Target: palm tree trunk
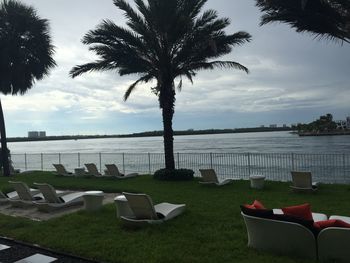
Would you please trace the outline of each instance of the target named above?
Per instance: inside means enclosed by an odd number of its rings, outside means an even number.
[[[161,82],[163,85],[160,90],[159,97],[160,108],[162,109],[163,127],[164,148],[165,160],[165,168],[171,170],[175,170],[175,165],[173,147],[173,133],[172,122],[174,113],[175,101],[175,97],[174,84],[173,80],[170,76],[169,78],[164,78]]]
[[[174,156],[173,147],[173,136],[172,121],[174,112],[173,108],[169,107],[163,107],[162,110],[163,124],[163,128],[164,132],[163,133],[164,143],[165,163],[165,168],[167,169],[174,170],[175,168]]]
[[[1,101],[0,99],[0,127],[1,145],[1,156],[3,168],[3,176],[10,176],[9,163],[7,145],[6,134],[4,118]]]

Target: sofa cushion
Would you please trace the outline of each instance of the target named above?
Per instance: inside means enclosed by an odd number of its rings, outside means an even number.
[[[319,227],[317,228],[322,229],[329,227],[335,227],[350,228],[350,224],[345,222],[341,220],[335,219],[331,219],[329,220],[319,221],[314,223],[315,227]]]
[[[288,222],[295,223],[299,224],[305,227],[311,231],[316,237],[320,229],[314,225],[314,221],[312,220],[307,220],[297,217],[284,214],[275,214],[270,218],[275,220]]]
[[[282,208],[283,213],[286,215],[298,218],[300,219],[309,220],[313,222],[313,218],[311,210],[310,204],[306,203],[307,204],[304,204],[296,206],[291,206]]]
[[[350,217],[344,216],[333,215],[328,218],[330,219],[336,219],[341,220],[345,222],[350,224]]]

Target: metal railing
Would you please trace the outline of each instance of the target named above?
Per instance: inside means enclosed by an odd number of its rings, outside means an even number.
[[[251,174],[261,174],[265,175],[267,180],[282,181],[290,181],[290,171],[294,170],[303,171],[311,171],[313,175],[313,180],[325,183],[350,183],[350,154],[313,154],[279,153],[175,153],[175,162],[176,168],[185,168],[194,170],[196,175],[199,176],[199,169],[209,168],[213,168],[221,178],[235,178],[248,179]],[[123,173],[136,172],[143,174],[151,174],[164,167],[164,154],[160,153],[54,153],[43,153],[39,154],[12,154],[11,158],[15,167],[24,170],[54,170],[52,163],[63,163],[67,169],[72,171],[78,167],[83,167],[85,163],[95,163],[102,173],[104,169],[104,164],[108,164],[112,163],[116,164]]]

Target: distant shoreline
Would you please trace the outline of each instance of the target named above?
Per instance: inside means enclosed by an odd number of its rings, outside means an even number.
[[[148,132],[135,133],[131,134],[119,135],[71,135],[53,136],[39,137],[35,138],[21,137],[11,137],[7,138],[7,142],[17,142],[40,141],[67,140],[93,139],[116,138],[127,138],[144,137],[148,137],[163,136],[163,131],[146,131]],[[215,134],[238,133],[264,132],[285,131],[292,131],[291,127],[279,127],[275,128],[263,127],[257,127],[255,128],[249,128],[227,129],[216,129],[196,130],[192,130],[174,131],[174,136],[189,135],[198,135]]]
[[[320,132],[298,132],[298,135],[301,136],[326,136],[343,135],[350,135],[350,130],[344,130],[340,131],[336,131]]]

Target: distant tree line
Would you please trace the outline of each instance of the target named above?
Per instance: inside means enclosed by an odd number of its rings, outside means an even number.
[[[336,124],[333,120],[333,118],[332,114],[328,113],[328,114],[321,116],[320,117],[320,118],[310,123],[306,124],[298,124],[297,127],[298,132],[330,132],[336,130],[337,125]]]

